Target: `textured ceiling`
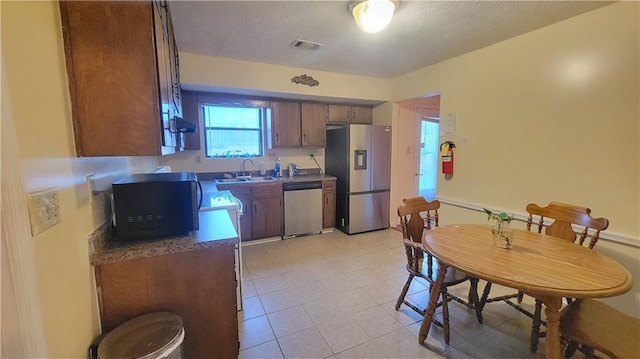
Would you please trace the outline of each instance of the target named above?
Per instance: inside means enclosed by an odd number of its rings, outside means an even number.
[[[170,5],[179,51],[205,55],[341,73],[382,78],[392,78],[525,33],[585,12],[607,5],[612,2],[580,1],[401,1],[391,24],[379,34],[367,34],[358,29],[347,9],[347,1],[172,1]],[[304,50],[289,46],[297,39],[303,39],[325,44],[319,50]]]

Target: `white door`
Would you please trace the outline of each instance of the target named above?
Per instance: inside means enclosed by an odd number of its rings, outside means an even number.
[[[436,196],[436,185],[438,162],[439,121],[439,109],[416,108],[416,147],[414,163],[414,193],[430,201],[434,200]]]

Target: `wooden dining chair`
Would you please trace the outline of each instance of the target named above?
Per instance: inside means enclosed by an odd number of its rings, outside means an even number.
[[[640,319],[629,316],[600,301],[589,299],[577,299],[561,310],[560,325],[561,336],[568,342],[565,352],[565,358],[571,358],[579,345],[588,357],[592,355],[594,349],[614,359],[630,359],[640,357]]]
[[[398,298],[395,308],[397,311],[403,303],[424,317],[426,308],[421,308],[406,300],[405,298],[412,281],[416,277],[424,278],[429,284],[429,292],[436,279],[438,268],[438,263],[424,248],[421,242],[424,231],[438,226],[439,218],[438,211],[441,203],[437,200],[428,203],[422,196],[403,199],[404,204],[398,207],[397,212],[400,219],[407,262],[406,266],[409,276]],[[443,328],[446,345],[450,339],[449,317],[448,302],[454,300],[470,308],[475,308],[474,304],[477,302],[477,279],[469,276],[465,273],[448,267],[442,287],[438,306],[442,306],[442,323],[434,319],[433,323]],[[467,301],[448,293],[447,287],[459,284],[468,280],[472,281]]]
[[[590,214],[592,209],[584,207],[556,202],[552,202],[544,208],[530,202],[526,207],[528,215],[526,229],[530,231],[535,230],[541,234],[544,228],[544,234],[567,240],[580,245],[585,245],[592,250],[599,238],[600,232],[608,227],[609,221],[605,218],[593,218]],[[547,334],[540,331],[540,325],[547,325],[541,318],[542,302],[536,298],[534,313],[530,312],[518,304],[522,301],[522,293],[493,298],[488,298],[492,283],[488,282],[485,287],[481,296],[477,307],[480,313],[486,303],[501,300],[533,319],[530,341],[530,350],[536,353],[539,339]],[[518,303],[511,302],[511,298],[518,298]],[[568,303],[572,301],[571,297],[567,299]]]

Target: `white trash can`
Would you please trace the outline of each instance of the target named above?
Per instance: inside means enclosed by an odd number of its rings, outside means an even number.
[[[167,312],[157,312],[139,316],[120,325],[104,336],[98,347],[98,359],[159,359],[163,358],[182,359],[181,347],[184,337],[183,321],[178,315]]]

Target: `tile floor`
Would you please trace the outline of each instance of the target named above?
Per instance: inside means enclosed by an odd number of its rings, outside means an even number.
[[[239,315],[240,358],[543,358],[544,340],[540,343],[537,355],[529,352],[530,319],[502,302],[487,304],[483,313],[485,324],[479,324],[472,311],[455,302],[450,303],[451,340],[449,345],[445,345],[442,330],[433,324],[425,345],[418,345],[417,336],[422,317],[404,305],[395,312],[396,300],[407,278],[404,253],[400,232],[390,229],[349,236],[339,231],[247,246],[243,247],[244,264],[243,287],[244,309]],[[414,280],[407,297],[422,307],[427,301],[428,293],[426,284]],[[463,298],[469,287],[464,284],[449,289],[453,293]],[[491,294],[512,293],[513,289],[494,287]],[[533,301],[525,296],[525,304],[532,308]]]

